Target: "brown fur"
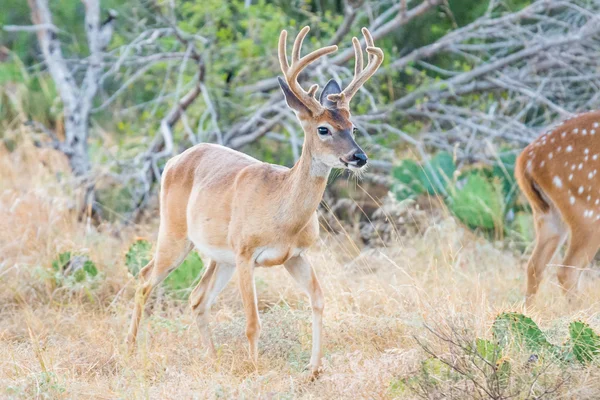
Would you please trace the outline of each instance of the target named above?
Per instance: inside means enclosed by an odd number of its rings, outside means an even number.
[[[515,172],[518,183],[531,205],[535,222],[536,234],[536,245],[527,266],[527,305],[531,306],[546,267],[562,242],[569,236],[569,243],[563,264],[558,271],[558,279],[564,291],[570,295],[575,291],[580,273],[580,269],[590,262],[600,246],[600,190],[596,184],[600,176],[600,112],[589,112],[568,120],[541,136],[525,148],[517,160]]]

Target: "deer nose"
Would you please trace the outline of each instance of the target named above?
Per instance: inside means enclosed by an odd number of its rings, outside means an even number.
[[[353,155],[353,161],[355,161],[357,165],[357,166],[361,167],[367,164],[368,159],[367,155],[364,152],[360,151],[362,152],[358,152]]]

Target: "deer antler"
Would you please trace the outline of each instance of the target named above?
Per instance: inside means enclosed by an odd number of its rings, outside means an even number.
[[[322,113],[324,109],[315,97],[318,88],[317,84],[312,85],[307,92],[302,88],[297,79],[302,70],[322,56],[329,54],[337,50],[337,46],[333,45],[316,50],[301,58],[300,53],[303,41],[310,29],[307,25],[298,34],[294,42],[292,53],[292,63],[288,64],[286,49],[287,31],[283,29],[280,35],[278,52],[281,69],[288,85],[290,89],[294,94],[312,113],[317,115]]]
[[[355,53],[355,63],[354,78],[346,88],[340,94],[332,94],[327,97],[329,101],[337,102],[337,108],[342,108],[349,109],[349,104],[352,98],[363,84],[375,73],[382,63],[384,58],[384,54],[381,48],[375,47],[373,39],[368,29],[363,27],[362,31],[366,44],[366,51],[368,54],[368,62],[367,67],[363,70],[363,55],[359,40],[355,37],[352,38],[353,45]]]

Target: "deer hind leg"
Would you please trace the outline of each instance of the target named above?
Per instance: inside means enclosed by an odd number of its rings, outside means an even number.
[[[527,273],[526,308],[533,306],[533,299],[539,288],[545,268],[552,258],[561,244],[566,238],[567,232],[561,217],[557,210],[551,207],[548,211],[544,212],[534,210],[534,216],[536,232],[536,244],[532,254],[528,262]]]
[[[324,307],[324,300],[321,288],[319,282],[313,269],[303,255],[289,259],[284,265],[286,269],[301,288],[310,298],[312,313],[312,351],[310,363],[311,372],[314,378],[317,376],[321,364],[322,350],[321,340],[322,334],[322,319]]]
[[[235,270],[235,265],[219,263],[218,265],[215,261],[211,261],[197,286],[195,287],[190,296],[190,305],[192,309],[197,315],[197,324],[201,334],[202,343],[211,355],[215,356],[215,349],[212,341],[209,323],[209,315],[210,309],[219,294],[225,287],[231,279]]]
[[[183,238],[172,236],[163,232],[159,232],[159,236],[156,253],[154,259],[147,264],[140,272],[139,277],[140,282],[135,297],[135,304],[127,339],[128,345],[131,351],[136,341],[139,326],[143,313],[145,304],[152,290],[158,285],[175,269],[179,266],[191,250],[193,246],[187,238]]]
[[[562,264],[557,273],[558,280],[565,294],[570,295],[574,294],[577,288],[581,269],[587,266],[594,257],[600,246],[600,237],[593,232],[585,230],[574,229],[571,233],[571,236],[566,254]]]

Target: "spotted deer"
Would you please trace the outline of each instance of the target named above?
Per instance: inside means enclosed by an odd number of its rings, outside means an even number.
[[[202,342],[210,354],[215,353],[208,322],[208,315],[212,304],[237,270],[241,295],[246,316],[246,334],[249,344],[249,356],[256,366],[258,340],[261,329],[254,280],[254,267],[283,265],[292,277],[309,296],[312,310],[312,353],[309,367],[313,376],[318,373],[321,362],[321,336],[324,299],[317,277],[304,252],[318,239],[319,229],[316,211],[322,197],[331,168],[358,170],[367,164],[367,156],[355,141],[349,106],[351,100],[363,84],[376,72],[383,60],[383,51],[376,47],[368,30],[363,27],[368,63],[364,68],[362,48],[356,36],[352,39],[355,55],[354,78],[343,91],[333,79],[328,82],[317,100],[318,84],[305,91],[298,82],[298,76],[305,68],[318,59],[337,50],[337,46],[324,47],[301,57],[301,45],[310,28],[304,27],[294,41],[290,64],[286,52],[287,31],[281,31],[278,49],[280,66],[284,77],[279,82],[288,106],[293,110],[304,132],[304,143],[300,158],[291,169],[262,162],[242,153],[215,144],[199,144],[174,157],[167,163],[161,180],[159,233],[154,258],[140,271],[134,309],[127,340],[131,349],[135,343],[144,305],[151,291],[179,265],[194,246],[210,260],[200,281],[190,295],[190,304],[196,314]]]
[[[600,246],[600,187],[597,183],[599,178],[600,162],[600,111],[582,114],[566,121],[541,136],[524,149],[517,160],[515,174],[519,185],[530,203],[533,213],[536,236],[536,244],[527,266],[526,307],[532,306],[534,296],[538,290],[544,270],[562,243],[569,237],[569,241],[564,259],[557,273],[558,280],[564,292],[570,295],[576,290],[579,278],[580,270],[592,260]]]

